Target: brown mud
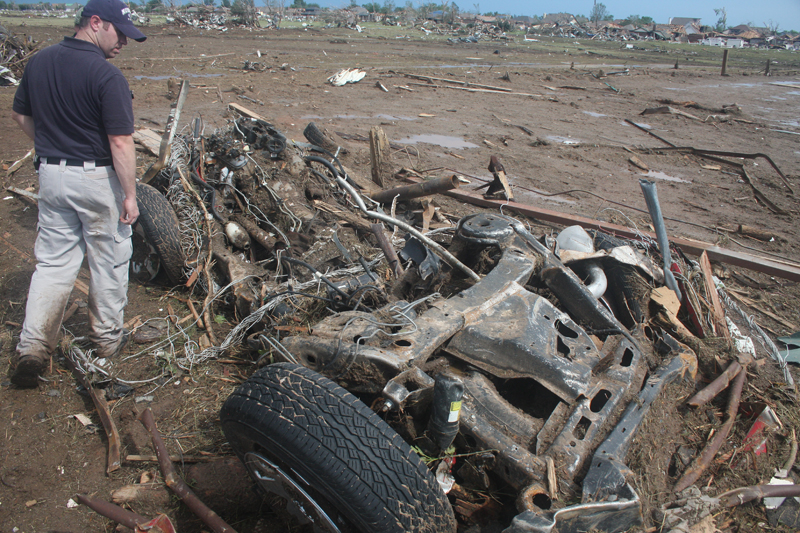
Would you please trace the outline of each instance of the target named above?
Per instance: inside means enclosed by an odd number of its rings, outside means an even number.
[[[472,180],[471,188],[492,177],[487,169],[491,154],[500,157],[519,203],[651,230],[638,180],[648,174],[630,162],[633,154],[651,170],[671,236],[699,239],[745,253],[772,254],[800,261],[797,215],[798,202],[763,158],[743,161],[758,188],[786,214],[777,214],[754,199],[753,190],[731,169],[678,150],[664,151],[665,144],[624,121],[631,119],[679,147],[769,155],[800,193],[800,144],[796,133],[800,91],[773,82],[799,83],[797,76],[764,78],[751,67],[729,63],[727,77],[720,77],[718,66],[672,68],[661,55],[641,53],[624,60],[632,66],[629,75],[594,77],[602,71],[621,70],[616,57],[558,52],[559,41],[552,41],[552,52],[491,43],[449,45],[441,41],[379,39],[342,30],[231,31],[220,33],[164,26],[149,28],[146,43],[129,45],[115,61],[131,83],[137,127],[163,128],[172,98],[168,78],[188,78],[192,84],[179,127],[202,115],[208,135],[234,117],[226,106],[233,101],[263,115],[289,138],[303,141],[302,131],[311,120],[331,131],[366,138],[371,126],[381,126],[392,142],[407,143],[417,135],[432,136],[408,149],[393,152],[394,163],[436,176],[458,173]],[[85,427],[72,415],[85,414],[99,425],[91,400],[77,391],[74,377],[56,361],[38,390],[16,390],[3,377],[0,389],[0,531],[112,531],[115,525],[84,507],[67,507],[76,493],[91,493],[108,500],[112,490],[139,480],[143,472],[157,473],[156,463],[124,461],[129,454],[153,455],[148,436],[135,414],[149,405],[172,454],[217,456],[231,454],[218,425],[217,410],[234,387],[256,369],[252,361],[228,355],[186,373],[177,372],[165,387],[139,383],[133,396],[110,403],[122,440],[123,468],[106,475],[106,439],[96,425]],[[682,404],[693,388],[675,384],[657,401],[628,458],[649,511],[666,501],[675,479],[669,466],[680,444],[698,449],[724,415],[726,392],[701,413],[689,411]],[[742,419],[701,483],[715,493],[738,486],[766,482],[789,453],[788,429],[798,426],[797,408],[780,386],[781,376],[768,361],[751,367],[742,402],[773,405],[787,430],[770,438],[768,456],[751,456],[732,467],[726,459],[751,425]],[[0,333],[3,369],[17,341],[31,272],[37,217],[35,205],[6,192],[0,203]],[[798,283],[729,266],[718,269],[725,282],[784,321],[756,313],[759,323],[777,336],[799,330]],[[190,315],[190,311],[159,285],[131,283],[126,319]],[[0,88],[0,158],[8,165],[24,156],[32,145],[10,118],[14,88]],[[263,506],[263,519],[254,519],[247,509],[228,509],[224,518],[241,531],[300,531],[282,511]],[[529,96],[422,87],[400,73],[412,73],[504,87]],[[762,505],[751,504],[716,517],[722,531],[754,531],[765,519]],[[126,376],[145,381],[173,366],[171,361],[144,354],[118,361]],[[369,144],[351,139],[347,165],[364,177],[369,177]],[[28,22],[27,27],[7,27],[10,31],[53,43],[69,32]],[[357,66],[367,69],[367,78],[356,84],[333,88],[325,79],[340,69]],[[169,510],[182,532],[203,531],[203,526],[173,499]],[[38,180],[28,162],[2,185],[36,189]],[[780,237],[768,243],[732,233],[740,224],[770,230]],[[481,209],[439,196],[435,200],[445,214],[460,216]],[[64,325],[74,335],[86,334],[88,316],[82,307]],[[666,104],[699,117],[700,121],[671,113],[640,116],[641,111]],[[714,350],[707,351],[700,369],[714,376]],[[261,72],[241,69],[246,60],[270,67]],[[534,234],[556,232],[554,225],[535,224]],[[217,336],[231,327],[221,315]],[[147,345],[131,345],[126,357],[145,349]],[[153,159],[139,155],[140,173]],[[700,107],[681,107],[676,103],[689,101]],[[87,298],[76,289],[71,300]],[[390,92],[376,87],[379,80]]]

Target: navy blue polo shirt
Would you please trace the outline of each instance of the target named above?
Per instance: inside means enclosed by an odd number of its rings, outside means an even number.
[[[17,113],[33,117],[35,129],[35,148],[38,155],[44,157],[96,160],[111,157],[108,135],[125,135],[134,133],[134,123],[131,92],[127,81],[119,69],[107,61],[101,49],[92,43],[65,36],[63,41],[40,51],[29,60],[14,98],[13,109]]]

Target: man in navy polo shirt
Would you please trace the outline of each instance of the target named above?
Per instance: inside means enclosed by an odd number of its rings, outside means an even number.
[[[107,61],[118,54],[129,38],[141,42],[147,38],[132,24],[129,7],[119,0],[90,0],[84,8],[74,36],[39,52],[29,60],[14,100],[12,117],[34,142],[38,160],[39,186],[39,220],[35,251],[38,263],[31,280],[22,332],[9,372],[12,383],[22,387],[36,386],[56,348],[64,310],[83,260],[87,256],[91,275],[88,306],[92,340],[100,357],[116,356],[128,340],[123,326],[123,310],[127,302],[128,264],[132,252],[131,229],[139,214],[135,192],[136,157],[132,135],[134,128],[131,91],[121,71]]]

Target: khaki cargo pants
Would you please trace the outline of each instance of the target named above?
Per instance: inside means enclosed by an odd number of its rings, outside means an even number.
[[[123,327],[123,310],[127,302],[128,263],[132,254],[131,227],[119,222],[124,194],[113,167],[94,167],[94,162],[86,162],[83,167],[67,166],[65,160],[48,162],[43,158],[39,171],[39,201],[38,234],[35,245],[35,253],[38,263],[31,280],[24,321],[17,350],[19,355],[50,356],[56,348],[65,307],[85,256],[88,260],[90,275],[88,306],[91,341],[96,344],[98,357],[114,354],[121,342]]]

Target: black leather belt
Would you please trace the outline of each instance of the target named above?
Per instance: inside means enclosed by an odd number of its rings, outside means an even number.
[[[34,166],[36,170],[38,170],[42,159],[46,160],[48,164],[60,165],[61,161],[66,161],[66,166],[77,167],[84,167],[85,163],[91,163],[92,159],[87,161],[76,159],[51,158],[45,157],[39,158],[37,156],[34,160]],[[98,159],[93,161],[96,167],[112,166],[114,161],[110,158],[105,158],[103,159]]]

